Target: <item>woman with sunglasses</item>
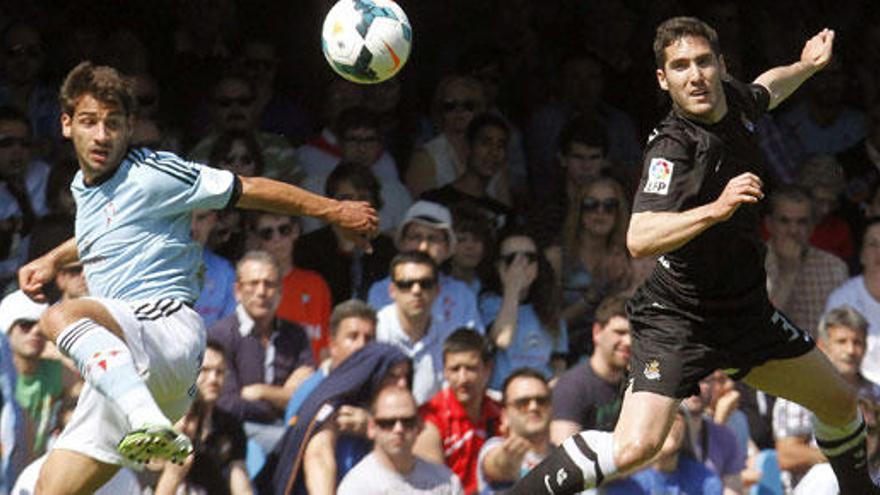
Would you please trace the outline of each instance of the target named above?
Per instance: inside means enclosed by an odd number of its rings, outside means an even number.
[[[489,335],[497,349],[489,389],[500,390],[506,378],[515,370],[522,367],[529,367],[539,370],[549,380],[565,368],[564,356],[569,352],[568,337],[565,322],[560,318],[559,291],[552,268],[539,250],[535,241],[525,230],[516,228],[501,234],[496,265],[497,273],[481,297],[479,305],[483,321],[492,322]]]
[[[633,268],[625,247],[625,238],[629,215],[629,208],[621,183],[610,177],[602,176],[578,189],[569,206],[563,228],[562,245],[549,247],[546,251],[547,258],[555,268],[561,282],[563,297],[562,315],[572,332],[573,348],[580,352],[590,352],[592,348],[591,338],[587,338],[594,310],[603,297],[611,293],[627,289],[632,285]]]
[[[424,192],[447,184],[453,181],[464,172],[469,148],[466,136],[466,131],[473,117],[485,111],[485,99],[481,83],[470,76],[450,75],[441,80],[434,94],[431,107],[431,116],[438,134],[423,145],[415,149],[406,172],[405,183],[413,198],[417,198]]]

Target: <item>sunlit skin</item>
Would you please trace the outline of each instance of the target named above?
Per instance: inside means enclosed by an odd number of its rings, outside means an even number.
[[[509,431],[528,439],[549,435],[549,426],[551,418],[551,411],[550,404],[540,405],[534,400],[529,401],[527,409],[522,412],[512,405],[519,399],[538,397],[550,397],[551,392],[548,386],[538,378],[523,376],[510,382],[505,392],[505,402],[504,413]]]
[[[76,103],[73,115],[65,113],[61,115],[62,135],[72,141],[84,180],[87,185],[95,184],[105,176],[113,173],[120,164],[127,151],[133,128],[133,117],[125,115],[120,107],[116,104],[99,101],[90,94],[83,94]]]
[[[606,238],[614,228],[616,219],[617,211],[611,212],[607,212],[602,207],[590,212],[582,211],[581,218],[581,227],[593,237],[600,238]],[[597,200],[601,203],[608,199],[617,198],[614,189],[606,183],[598,183],[591,187],[584,199],[588,198],[592,198]]]
[[[517,254],[512,265],[515,269],[522,270],[520,292],[518,295],[520,301],[524,301],[528,295],[529,289],[537,277],[538,273],[538,264],[535,262],[530,262],[526,256],[518,253],[537,253],[538,249],[535,243],[530,237],[524,236],[512,236],[503,240],[499,249],[500,260],[512,254]],[[500,261],[498,266],[499,276],[503,277],[504,271],[511,269],[505,262]]]
[[[420,284],[416,284],[408,290],[403,290],[396,287],[393,281],[404,280],[413,280],[437,277],[431,265],[415,263],[402,263],[395,267],[391,283],[389,287],[390,293],[400,315],[411,321],[420,320],[427,316],[439,291],[439,286],[437,285],[430,289],[423,288]]]
[[[711,124],[719,122],[727,112],[727,102],[722,88],[721,79],[725,71],[722,59],[712,51],[709,43],[705,38],[693,36],[685,36],[678,39],[672,44],[664,48],[665,60],[663,68],[656,71],[657,80],[661,88],[668,92],[676,108],[685,116],[696,121]]]
[[[40,333],[38,325],[34,322],[30,321],[21,321],[16,323],[12,326],[7,334],[10,346],[14,355],[29,359],[35,359],[39,357],[45,347],[46,341],[45,337]]]
[[[845,326],[830,326],[827,332],[829,337],[818,340],[818,346],[826,355],[838,371],[847,379],[853,381],[858,377],[860,366],[865,354],[867,344],[865,333]]]
[[[368,343],[375,340],[375,324],[368,320],[357,317],[348,317],[339,322],[335,335],[330,338],[329,350],[331,361],[333,367],[337,366],[353,353],[362,348]]]
[[[444,376],[459,403],[467,410],[478,407],[482,400],[484,392],[490,376],[491,367],[482,361],[478,352],[474,351],[464,351],[466,352],[447,353],[444,357]]]
[[[252,260],[244,263],[239,270],[234,292],[236,300],[241,303],[248,315],[255,320],[266,323],[273,318],[281,297],[279,274],[273,266],[267,263]]]
[[[799,257],[808,246],[813,227],[811,207],[809,203],[784,200],[778,202],[774,212],[768,218],[767,226],[771,235],[770,242],[778,256],[788,258]]]
[[[223,387],[227,370],[226,360],[223,354],[212,348],[206,348],[202,367],[196,382],[200,398],[206,403],[211,404],[215,403],[219,397]]]
[[[382,463],[392,468],[399,464],[405,468],[410,466],[414,461],[412,450],[415,441],[422,429],[421,421],[411,428],[405,427],[401,421],[397,421],[390,429],[384,429],[378,426],[376,420],[418,417],[417,405],[409,392],[405,389],[397,387],[390,387],[382,390],[376,401],[373,412],[373,417],[369,424],[368,435],[374,442],[374,450]]]
[[[426,253],[439,264],[443,262],[451,255],[449,242],[446,233],[443,229],[434,228],[418,223],[411,223],[406,226],[398,247],[400,252],[409,251],[420,251]]]
[[[611,370],[620,372],[625,369],[629,361],[631,350],[631,331],[629,322],[624,316],[614,316],[603,326],[595,324],[593,330],[594,356],[603,360],[603,366],[608,366]]]
[[[261,237],[257,236],[257,243],[258,249],[265,251],[272,255],[282,268],[292,267],[292,256],[294,244],[299,235],[299,225],[294,223],[290,217],[282,215],[266,214],[260,214],[256,222],[255,228],[256,232],[260,232],[266,229],[272,229],[272,235],[269,240],[265,240]],[[290,231],[286,236],[281,233],[280,229],[290,229]]]

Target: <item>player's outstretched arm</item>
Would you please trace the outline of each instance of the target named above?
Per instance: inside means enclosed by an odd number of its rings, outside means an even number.
[[[627,247],[633,257],[657,256],[679,248],[711,226],[730,218],[742,203],[755,203],[763,198],[762,183],[759,177],[751,173],[744,173],[730,180],[717,200],[705,205],[681,212],[640,212],[632,215],[627,235]]]
[[[242,193],[236,205],[241,208],[262,210],[287,215],[303,215],[312,216],[341,227],[347,234],[348,238],[354,241],[362,248],[369,251],[369,240],[378,233],[379,218],[375,209],[366,202],[356,201],[340,201],[315,194],[292,185],[270,179],[258,177],[241,177]]]
[[[38,302],[45,302],[47,298],[43,291],[44,287],[53,280],[61,266],[78,261],[78,253],[75,238],[70,238],[46,254],[21,267],[18,272],[18,282],[22,291],[32,299]]]
[[[773,109],[795,91],[800,85],[814,74],[825,67],[831,61],[835,31],[825,28],[806,42],[801,54],[800,60],[790,65],[776,67],[765,72],[756,78],[754,83],[764,86],[770,93],[769,109]]]

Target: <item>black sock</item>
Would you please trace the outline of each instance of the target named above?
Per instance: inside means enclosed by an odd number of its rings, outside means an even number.
[[[868,472],[868,463],[864,422],[860,419],[855,429],[845,436],[832,440],[824,439],[817,437],[817,443],[823,453],[828,459],[838,481],[841,495],[863,495],[880,493],[880,489],[873,483]]]
[[[539,465],[534,468],[509,491],[508,495],[536,495],[540,494],[553,495],[573,495],[584,490],[584,477],[580,470],[563,448],[559,447],[551,452]]]

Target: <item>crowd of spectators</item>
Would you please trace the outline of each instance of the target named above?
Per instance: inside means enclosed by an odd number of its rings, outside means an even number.
[[[869,2],[755,1],[400,0],[416,33],[411,59],[397,77],[377,85],[356,85],[336,77],[321,57],[319,31],[330,0],[12,1],[0,3],[0,431],[0,493],[30,494],[45,453],[68,419],[81,383],[74,366],[35,330],[43,309],[16,290],[15,270],[72,235],[75,206],[68,187],[78,165],[60,130],[59,78],[82,59],[110,65],[130,76],[137,101],[133,142],[238,174],[276,178],[331,197],[369,201],[380,213],[380,234],[367,252],[316,219],[231,210],[193,212],[192,236],[202,247],[204,288],[195,306],[208,327],[208,344],[193,406],[178,426],[193,439],[196,453],[182,465],[151,465],[142,473],[123,468],[104,490],[108,493],[469,493],[501,493],[567,437],[584,429],[614,429],[630,353],[627,298],[654,267],[655,259],[633,259],[625,247],[630,205],[642,169],[641,152],[653,124],[670,106],[657,86],[650,44],[656,24],[671,15],[698,15],[719,30],[727,70],[733,77],[750,82],[762,68],[792,59],[805,36],[827,26],[836,29],[835,61],[781,107],[754,124],[766,164],[767,291],[775,305],[814,337],[837,369],[860,391],[873,465],[880,465],[877,407],[880,402],[880,51],[880,21]],[[702,381],[700,394],[684,401],[660,456],[645,470],[600,489],[599,493],[648,493],[664,487],[690,493],[746,493],[750,486],[813,495],[837,492],[801,407],[733,383],[720,371]],[[82,264],[62,268],[52,286],[52,301],[89,295]]]

